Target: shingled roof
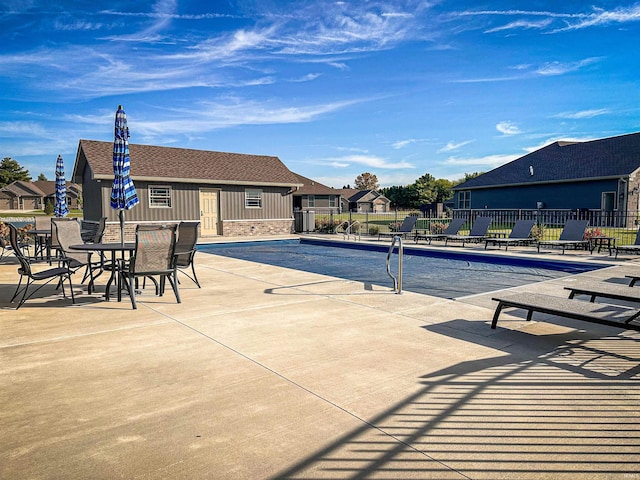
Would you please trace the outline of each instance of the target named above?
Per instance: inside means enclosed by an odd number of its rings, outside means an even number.
[[[299,181],[303,186],[298,189],[294,194],[307,195],[340,195],[341,191],[325,185],[296,173],[295,174]]]
[[[640,168],[640,133],[625,135],[584,142],[556,142],[456,186],[455,190],[515,185],[572,181],[624,177],[629,175]]]
[[[130,144],[131,166],[131,176],[133,180],[156,181],[170,181],[184,183],[202,183],[217,184],[298,186],[302,185],[297,178],[282,162],[278,157],[199,150],[148,145]],[[85,157],[95,179],[113,179],[113,143],[89,140],[80,140],[73,175],[74,179],[81,179]]]

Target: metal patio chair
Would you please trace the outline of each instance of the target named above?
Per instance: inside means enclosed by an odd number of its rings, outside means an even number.
[[[10,234],[10,241],[14,254],[18,260],[20,265],[18,271],[20,278],[13,296],[10,301],[11,303],[22,294],[16,309],[18,309],[30,298],[43,287],[52,281],[57,279],[62,290],[64,298],[66,298],[64,283],[65,279],[69,281],[69,285],[71,293],[72,303],[76,303],[75,302],[71,280],[72,271],[66,266],[55,267],[42,271],[33,272],[29,257],[25,255],[19,245],[17,228],[13,225],[9,224]],[[45,282],[29,293],[29,288],[36,282],[44,281]],[[22,283],[26,278],[26,283],[23,287]]]
[[[57,248],[59,253],[59,263],[64,264],[74,273],[84,267],[85,271],[81,283],[83,283],[89,278],[88,293],[91,294],[96,276],[94,276],[94,271],[99,269],[102,273],[102,261],[92,262],[92,252],[78,251],[72,250],[69,246],[84,243],[82,240],[80,223],[75,219],[68,221],[68,219],[52,218],[53,234],[52,238],[56,239]]]
[[[136,245],[132,256],[128,261],[120,260],[120,271],[124,285],[129,292],[133,309],[137,308],[136,300],[135,283],[140,277],[147,278],[160,277],[159,286],[156,290],[161,297],[164,292],[165,279],[168,279],[173,289],[177,303],[181,303],[178,289],[177,270],[175,257],[176,237],[177,225],[138,225],[136,229]]]
[[[196,275],[194,262],[194,258],[197,250],[198,229],[200,221],[182,221],[178,227],[178,235],[175,249],[176,265],[177,269],[190,279],[201,289],[201,286]],[[184,271],[190,267],[191,269],[191,274]]]

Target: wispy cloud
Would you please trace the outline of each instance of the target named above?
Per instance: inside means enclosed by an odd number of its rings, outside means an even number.
[[[468,158],[461,158],[451,157],[445,161],[447,165],[466,166],[472,166],[481,168],[486,167],[494,168],[512,161],[523,155],[516,154],[505,154],[501,155],[490,155],[482,157]]]
[[[502,121],[495,126],[497,130],[504,135],[514,135],[522,133],[517,125],[512,122],[508,121]]]
[[[417,140],[415,139],[405,139],[407,140],[402,140],[392,143],[392,148],[397,149],[401,149],[409,145],[417,142]]]
[[[443,147],[438,150],[438,153],[443,153],[457,150],[466,145],[471,143],[475,141],[476,140],[467,140],[469,141],[465,141],[457,143],[449,142]]]
[[[592,7],[591,11],[568,13],[564,12],[521,10],[514,9],[510,10],[469,10],[456,12],[452,15],[461,17],[468,16],[501,17],[521,17],[504,25],[497,26],[489,29],[485,29],[485,33],[494,33],[507,30],[526,29],[537,29],[542,30],[546,33],[556,33],[593,27],[636,22],[640,21],[640,4],[635,4],[630,6],[620,7],[610,10],[596,7]],[[543,17],[545,19],[535,21],[530,18]]]
[[[585,110],[574,112],[564,112],[556,114],[551,116],[552,118],[575,119],[586,119],[593,118],[598,116],[610,114],[612,112],[608,109],[604,108],[602,109],[593,109]]]
[[[381,169],[392,169],[390,170],[400,169],[415,168],[415,165],[404,161],[397,162],[393,162],[378,156],[368,155],[350,155],[346,156],[333,158],[328,158],[317,161],[322,164],[345,168],[355,164],[359,165],[363,165],[367,167]]]
[[[537,68],[536,73],[545,76],[561,75],[579,70],[584,67],[598,62],[603,59],[600,57],[593,57],[573,62],[559,62],[557,61],[549,62]]]

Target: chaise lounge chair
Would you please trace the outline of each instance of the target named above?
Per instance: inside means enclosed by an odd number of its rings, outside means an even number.
[[[565,286],[564,288],[570,291],[569,298],[571,299],[578,295],[586,295],[590,296],[590,302],[594,302],[597,297],[607,298],[612,299],[630,302],[640,302],[640,288],[635,288],[632,286],[600,281],[590,281],[586,282],[581,282],[577,285]]]
[[[477,217],[470,231],[469,235],[450,235],[445,238],[445,247],[449,241],[461,241],[463,248],[466,242],[474,242],[478,243],[484,241],[487,235],[488,229],[492,221],[491,217]]]
[[[615,247],[615,258],[617,258],[620,252],[635,253],[640,253],[640,228],[636,235],[634,244],[628,245],[624,245]]]
[[[565,224],[558,240],[538,241],[537,249],[539,254],[541,245],[552,247],[561,247],[563,255],[566,248],[572,247],[577,250],[580,247],[587,249],[590,249],[590,241],[583,239],[588,225],[588,220],[568,220]]]
[[[400,236],[404,238],[412,232],[418,218],[417,216],[406,216],[401,225],[397,231],[387,232],[378,232],[378,240],[380,240],[381,236],[389,237]]]
[[[515,308],[527,310],[527,321],[531,320],[533,312],[538,312],[605,325],[640,331],[640,323],[630,323],[637,320],[640,315],[640,309],[622,309],[618,306],[582,301],[578,300],[528,292],[521,292],[492,298],[492,300],[499,302],[493,317],[491,328],[495,330],[502,308]],[[615,321],[614,316],[620,319]]]
[[[506,251],[510,245],[529,245],[536,241],[530,237],[531,232],[535,223],[535,220],[518,220],[515,224],[507,238],[485,238],[485,248],[486,250],[489,244],[499,246],[497,247],[505,246]]]
[[[451,221],[445,230],[441,233],[419,234],[415,234],[415,241],[417,244],[419,240],[428,240],[430,245],[432,240],[444,239],[448,236],[454,235],[458,234],[459,231],[466,221],[466,219],[456,218],[451,220]]]

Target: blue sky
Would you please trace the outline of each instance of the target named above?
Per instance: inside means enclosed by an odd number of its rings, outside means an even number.
[[[0,156],[17,159],[35,178],[40,172],[53,180],[56,156],[62,154],[69,179],[79,139],[112,141],[114,116],[119,103],[127,113],[132,143],[137,143],[277,156],[293,171],[339,189],[364,171],[377,175],[381,186],[410,184],[425,173],[454,180],[469,172],[489,170],[558,139],[586,140],[640,131],[640,2],[610,1],[386,1],[188,0],[133,1],[57,0],[0,0]]]

